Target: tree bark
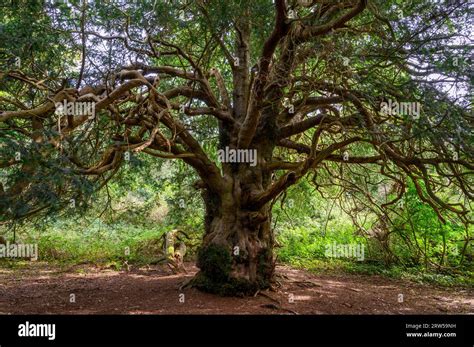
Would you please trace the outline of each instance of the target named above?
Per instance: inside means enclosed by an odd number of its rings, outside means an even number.
[[[274,267],[273,248],[273,237],[270,226],[270,212],[268,208],[263,211],[256,212],[222,207],[216,210],[217,214],[208,218],[210,222],[209,229],[204,238],[203,243],[198,255],[197,266],[201,269],[195,280],[195,287],[210,292],[223,295],[252,295],[259,289],[268,287],[273,276]]]
[[[259,165],[252,167],[245,163],[225,164],[225,173],[226,187],[223,192],[217,193],[211,189],[204,189],[203,196],[206,208],[205,225],[206,230],[202,245],[198,254],[197,265],[201,270],[193,281],[193,286],[202,290],[222,295],[253,295],[257,290],[269,287],[273,277],[275,261],[273,252],[274,238],[271,226],[271,209],[268,203],[257,209],[251,207],[248,202],[252,195],[266,189],[270,184],[271,178],[263,169],[262,163],[264,159],[261,155],[265,152],[261,146],[257,149]]]

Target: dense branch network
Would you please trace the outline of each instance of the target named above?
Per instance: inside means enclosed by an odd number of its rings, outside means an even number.
[[[203,31],[200,44],[181,45],[169,35],[147,32],[144,38],[135,38],[129,18],[125,17],[121,32],[110,34],[87,25],[87,6],[81,7],[82,23],[75,33],[82,43],[82,67],[77,86],[61,86],[55,81],[34,77],[18,69],[1,70],[0,77],[21,94],[0,94],[0,131],[4,137],[29,139],[40,156],[47,157],[54,151],[61,154],[72,174],[89,176],[102,186],[114,175],[130,153],[142,152],[160,158],[182,160],[194,168],[207,188],[221,194],[227,191],[234,166],[212,160],[196,131],[195,124],[205,118],[218,129],[214,133],[226,138],[221,144],[238,149],[258,148],[264,152],[259,158],[259,167],[272,176],[272,182],[252,191],[242,199],[243,208],[257,211],[308,174],[315,174],[312,181],[318,186],[341,186],[349,192],[360,189],[347,177],[369,177],[368,172],[377,172],[394,183],[395,199],[385,202],[384,207],[394,206],[401,198],[409,181],[414,185],[421,199],[432,206],[442,221],[444,210],[458,214],[465,223],[469,222],[469,204],[473,197],[471,144],[454,141],[450,123],[454,116],[472,126],[468,108],[444,98],[441,103],[451,105],[444,116],[428,118],[436,113],[412,79],[437,71],[435,67],[422,62],[415,56],[427,43],[439,40],[444,33],[429,38],[423,34],[436,27],[444,18],[441,13],[433,14],[432,22],[418,25],[415,38],[394,37],[391,21],[385,18],[374,3],[365,0],[338,2],[306,1],[289,4],[283,0],[274,0],[274,26],[259,53],[251,51],[252,26],[249,7],[241,12],[245,15],[231,20],[228,28],[219,28],[213,19],[207,1],[197,1],[194,8],[184,8],[205,21],[198,27]],[[84,67],[95,62],[84,47],[89,38],[120,47],[128,54],[141,57],[142,62],[136,61],[102,71],[102,80],[94,85],[86,85]],[[0,159],[0,168],[22,173],[7,186],[0,186],[0,197],[7,202],[0,206],[2,214],[8,215],[9,204],[33,187],[29,176],[42,165],[41,160],[27,161],[13,157]],[[95,115],[57,115],[57,105],[65,103],[94,102]],[[382,104],[391,101],[420,103],[425,107],[414,117],[384,110]],[[385,49],[349,48],[350,40],[366,35],[386,42],[397,40]],[[446,201],[437,195],[456,186],[467,201]],[[226,61],[225,65],[213,66],[211,58],[220,54]],[[8,216],[18,218],[41,210],[43,205],[22,215]],[[32,92],[35,96],[32,102],[24,101]],[[347,47],[346,57],[336,52]],[[442,138],[436,130],[449,134]]]

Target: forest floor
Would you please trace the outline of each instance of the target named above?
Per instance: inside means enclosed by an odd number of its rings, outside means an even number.
[[[130,269],[130,271],[116,271],[91,265],[77,265],[65,268],[38,262],[22,268],[0,268],[0,314],[474,314],[474,288],[442,287],[377,276],[346,274],[316,274],[282,265],[276,267],[280,286],[274,291],[266,290],[253,297],[239,298],[221,297],[204,293],[191,288],[180,291],[181,284],[194,275],[198,269],[191,263],[186,264],[187,274],[175,275],[164,265]],[[71,293],[75,295],[75,303],[71,303]]]

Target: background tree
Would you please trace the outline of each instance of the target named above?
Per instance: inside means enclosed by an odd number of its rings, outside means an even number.
[[[33,54],[23,59],[20,67],[9,64],[0,72],[0,144],[2,175],[0,194],[0,209],[3,223],[42,213],[50,213],[69,205],[84,207],[93,192],[106,186],[124,163],[130,163],[139,153],[182,161],[194,169],[200,179],[192,185],[201,192],[205,205],[205,233],[198,259],[199,272],[193,284],[202,289],[223,294],[252,293],[271,284],[275,265],[271,207],[291,186],[308,176],[316,188],[339,187],[361,204],[368,205],[384,220],[391,219],[408,186],[412,185],[421,200],[430,205],[442,222],[454,215],[466,225],[471,224],[472,176],[472,119],[468,91],[471,83],[468,2],[394,1],[201,1],[189,2],[170,1],[140,2],[41,2],[30,7],[10,6],[2,13],[2,34],[8,38],[1,49],[14,57],[28,42],[11,39],[21,30],[41,37],[42,44],[22,51]],[[257,165],[218,162],[216,150],[225,148],[257,151]],[[59,116],[55,104],[65,102],[94,102],[96,115]],[[382,185],[387,192],[385,202],[371,198]],[[38,54],[44,70],[34,70]],[[390,108],[396,102],[408,106],[402,110]],[[30,27],[23,19],[28,16],[36,24]]]

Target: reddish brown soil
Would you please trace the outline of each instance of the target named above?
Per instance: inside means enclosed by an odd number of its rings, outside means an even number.
[[[26,269],[0,269],[0,314],[415,314],[474,313],[474,289],[458,288],[445,288],[374,276],[346,275],[316,275],[306,271],[293,269],[287,266],[278,266],[277,271],[281,286],[275,291],[265,291],[254,297],[240,298],[221,297],[200,292],[194,289],[179,290],[180,284],[193,276],[197,269],[191,263],[185,264],[189,274],[174,275],[164,266],[156,266],[121,272],[89,266],[76,266],[66,270],[40,263],[35,263]],[[75,294],[76,303],[70,303],[70,294]],[[184,303],[180,302],[180,293],[184,293]],[[403,294],[403,302],[398,302],[399,294]]]

